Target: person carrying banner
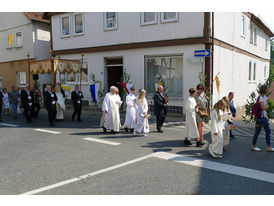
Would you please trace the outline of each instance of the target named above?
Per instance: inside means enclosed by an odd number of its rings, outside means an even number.
[[[56,116],[56,107],[57,97],[54,91],[55,90],[51,91],[51,85],[47,85],[46,88],[46,90],[43,95],[44,99],[44,104],[46,109],[47,109],[48,114],[48,118],[49,124],[52,126],[56,126],[53,123],[54,120]]]

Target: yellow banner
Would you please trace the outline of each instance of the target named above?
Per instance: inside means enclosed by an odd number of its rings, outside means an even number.
[[[14,34],[10,33],[8,35],[8,46],[11,47],[13,46],[13,35]]]
[[[216,85],[218,93],[220,93],[219,85],[220,85],[218,77],[216,75]]]

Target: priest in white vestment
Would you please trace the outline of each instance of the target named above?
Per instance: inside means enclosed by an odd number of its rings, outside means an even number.
[[[148,105],[147,101],[145,97],[146,93],[146,91],[142,89],[143,90],[140,90],[137,102],[137,121],[136,128],[134,132],[136,135],[136,132],[143,136],[147,136],[147,133],[149,133],[148,112]]]
[[[107,129],[108,130],[111,130],[111,133],[115,134],[119,132],[120,122],[119,108],[121,104],[121,100],[119,100],[119,98],[116,93],[117,91],[116,87],[115,86],[111,86],[113,87],[110,87],[110,92],[106,94],[102,104],[102,110],[104,113],[104,120],[103,129],[105,133]]]
[[[124,126],[125,130],[128,132],[129,129],[132,133],[134,131],[136,123],[136,116],[137,100],[135,96],[135,91],[137,90],[133,87],[131,87],[131,91],[130,94],[127,95],[126,100],[126,105],[127,105],[125,121]]]
[[[184,144],[188,146],[193,144],[190,141],[190,140],[199,138],[199,135],[196,120],[196,110],[199,106],[199,102],[197,105],[195,98],[196,93],[196,89],[194,88],[190,88],[189,90],[190,96],[186,99],[184,108],[186,113],[186,118],[185,133],[185,137]]]
[[[57,98],[56,107],[57,111],[56,120],[58,121],[62,121],[64,118],[65,104],[65,100],[64,95],[61,91],[61,88],[59,84],[58,83],[55,89],[56,93],[55,91]]]

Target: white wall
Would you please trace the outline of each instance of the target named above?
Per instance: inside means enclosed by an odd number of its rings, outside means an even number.
[[[65,49],[89,47],[137,42],[155,41],[159,40],[178,39],[192,37],[199,37],[203,35],[204,17],[204,12],[191,12],[179,13],[179,22],[160,23],[160,12],[158,12],[158,23],[154,25],[141,26],[140,21],[141,12],[118,12],[118,29],[109,31],[104,31],[103,12],[86,12],[84,15],[84,28],[85,34],[80,36],[72,36],[64,38],[61,38],[61,22],[60,20],[62,15],[57,15],[52,17],[52,29],[54,50],[61,50]],[[71,22],[73,17],[72,13],[68,13],[71,15]]]
[[[107,52],[93,53],[89,53],[85,54],[85,58],[88,63],[88,74],[93,73],[96,75],[96,79],[104,83],[104,71],[105,65],[104,58],[111,57],[123,57],[123,61],[124,67],[131,76],[132,83],[136,86],[137,90],[140,88],[144,88],[144,84],[145,56],[150,55],[160,55],[179,54],[183,54],[183,98],[176,99],[170,98],[170,105],[183,106],[183,101],[188,95],[188,90],[192,87],[196,87],[199,81],[198,77],[201,70],[201,63],[194,63],[189,60],[193,58],[194,50],[204,49],[204,45],[190,45],[188,46],[176,46],[168,47],[150,48],[144,49],[126,50]],[[80,59],[80,54],[74,54],[70,55],[64,55],[60,57],[63,59]],[[90,94],[89,90],[88,85],[92,83],[90,78],[88,84],[83,87],[84,96],[90,98]]]
[[[18,60],[27,58],[26,54],[29,52],[31,58],[35,57],[34,56],[33,44],[32,31],[32,25],[31,21],[27,18],[23,12],[0,12],[0,20],[4,19],[7,21],[0,21],[0,62],[4,62]],[[21,48],[17,48],[15,47],[7,49],[6,47],[7,43],[7,34],[11,32],[18,32],[21,31],[23,35],[23,47]]]
[[[250,44],[250,18],[249,18],[241,12],[214,12],[214,23],[215,27],[214,32],[214,37],[228,43],[254,54],[259,56],[263,58],[270,59],[270,38],[264,33],[262,29],[255,25],[257,29],[257,46]],[[245,35],[241,37],[241,17],[243,14],[245,17]],[[265,52],[265,43],[266,37],[268,40],[268,48]]]
[[[260,61],[245,55],[232,51],[218,46],[214,46],[214,77],[220,72],[219,78],[220,82],[220,95],[217,91],[215,82],[213,85],[213,104],[215,103],[224,96],[227,96],[230,91],[235,92],[235,97],[234,101],[237,106],[242,106],[246,104],[246,101],[251,92],[256,91],[257,84],[265,82],[269,75],[269,63]],[[249,61],[253,62],[252,63],[252,73],[253,71],[253,63],[256,62],[256,81],[249,82],[248,78],[249,70]],[[267,66],[267,70],[266,79],[264,77],[264,66]],[[252,75],[253,78],[253,72]]]

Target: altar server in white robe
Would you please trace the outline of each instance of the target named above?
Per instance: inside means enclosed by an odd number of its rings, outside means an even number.
[[[184,109],[185,107],[186,115],[186,120],[185,133],[185,137],[184,144],[188,146],[193,144],[189,141],[193,139],[199,138],[199,134],[196,121],[196,110],[199,106],[200,103],[197,104],[195,98],[196,93],[196,89],[194,88],[190,88],[189,91],[190,96],[186,99]]]
[[[224,100],[219,100],[214,106],[214,107],[211,114],[211,134],[212,142],[209,146],[209,152],[212,157],[217,158],[222,158],[223,152],[223,145],[224,137],[223,139],[224,126],[225,122],[230,114],[224,112],[225,110],[225,106],[226,104]]]
[[[127,104],[126,115],[125,120],[124,127],[127,132],[130,130],[132,132],[134,131],[136,124],[136,114],[137,100],[135,96],[135,91],[136,91],[135,87],[131,87],[131,92],[126,97],[126,106]]]
[[[64,119],[65,103],[65,99],[64,95],[61,90],[61,87],[58,83],[55,89],[57,98],[56,106],[57,110],[56,120],[58,121],[62,121]]]
[[[136,132],[143,136],[147,136],[147,133],[149,133],[148,112],[148,105],[147,101],[145,97],[146,93],[146,91],[142,89],[142,90],[139,91],[139,94],[137,102],[137,121],[136,128],[134,132],[135,135],[136,133]]]
[[[102,110],[104,113],[104,122],[103,129],[105,133],[107,130],[111,130],[111,133],[115,134],[119,132],[120,123],[119,110],[119,109],[121,102],[118,97],[117,98],[116,91],[117,91],[115,86],[111,86],[110,88],[110,92],[106,94],[102,104]]]
[[[120,111],[119,110],[123,102],[122,100],[121,102],[121,98],[119,94],[119,90],[116,86],[115,89],[116,87],[116,93],[115,91],[116,97],[116,101],[118,105],[118,113],[119,119],[120,121]],[[119,127],[121,127],[121,122],[119,121]]]

